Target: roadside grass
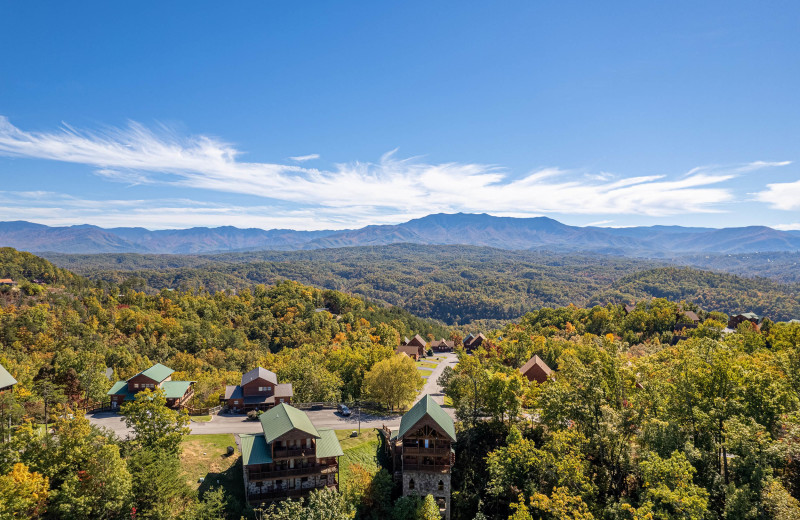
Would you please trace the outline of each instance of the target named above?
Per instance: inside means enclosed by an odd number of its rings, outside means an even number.
[[[218,486],[224,487],[226,493],[241,504],[244,504],[244,489],[242,475],[241,456],[236,444],[234,434],[210,434],[206,435],[193,435],[184,437],[182,443],[181,464],[186,481],[189,487],[202,493]],[[235,450],[234,455],[227,456],[227,446],[233,446]],[[202,484],[197,481],[201,478],[205,479]]]
[[[374,428],[362,429],[362,434],[358,437],[349,437],[353,429],[341,430],[336,430],[336,434],[341,444],[344,456],[340,458],[340,485],[348,480],[351,474],[350,470],[350,466],[354,464],[359,464],[372,471],[377,471],[379,468],[376,455],[379,444],[378,436],[379,434],[378,430]]]
[[[190,420],[193,422],[209,422],[213,419],[211,415],[199,415],[197,416],[190,416]]]
[[[420,368],[422,369],[418,369],[418,372],[421,376],[426,377],[430,376],[433,372],[433,370],[426,369],[424,368]]]
[[[434,363],[427,361],[422,361],[417,363],[417,366],[420,367],[435,369],[438,365],[438,363]]]

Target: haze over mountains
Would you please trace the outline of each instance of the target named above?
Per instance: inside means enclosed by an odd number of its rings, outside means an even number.
[[[232,251],[280,250],[286,251],[358,246],[374,246],[401,243],[429,245],[472,245],[514,250],[541,250],[568,252],[582,251],[627,256],[666,257],[678,254],[719,253],[791,252],[800,251],[800,231],[781,231],[762,226],[720,229],[673,226],[610,228],[569,226],[547,217],[525,218],[497,217],[484,214],[459,214],[435,214],[396,225],[374,225],[354,230],[305,231],[225,227],[151,231],[143,228],[102,228],[90,225],[54,227],[22,221],[0,222],[0,245],[35,252],[51,252],[81,254],[118,253],[196,254]]]

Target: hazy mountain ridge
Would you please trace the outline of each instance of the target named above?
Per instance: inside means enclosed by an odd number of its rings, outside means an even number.
[[[435,214],[396,225],[372,225],[353,230],[298,231],[283,229],[266,230],[254,228],[243,229],[229,226],[213,228],[202,227],[152,231],[142,228],[101,228],[90,225],[53,227],[21,221],[0,223],[0,245],[36,252],[53,252],[77,254],[114,253],[200,254],[233,251],[325,249],[341,247],[376,246],[403,243],[430,245],[471,245],[513,250],[545,249],[558,252],[590,252],[625,256],[666,257],[682,254],[718,253],[729,254],[754,253],[768,251],[789,252],[800,251],[800,233],[761,226],[722,229],[670,226],[611,228],[569,226],[548,217],[519,218],[460,213],[456,214]]]

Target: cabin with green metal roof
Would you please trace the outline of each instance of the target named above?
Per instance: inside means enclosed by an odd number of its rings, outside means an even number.
[[[389,457],[392,463],[395,480],[402,482],[403,496],[418,494],[423,497],[430,493],[435,499],[444,518],[450,518],[450,477],[451,469],[455,462],[455,452],[452,444],[456,442],[456,433],[453,418],[429,395],[424,395],[401,419],[399,430],[392,431],[386,428],[382,430]]]
[[[18,381],[8,372],[6,368],[0,365],[0,392],[11,390],[13,390],[13,386],[16,385]]]
[[[126,401],[133,400],[138,392],[148,389],[153,390],[160,388],[164,390],[168,406],[172,408],[180,408],[186,405],[193,395],[193,387],[194,381],[172,381],[173,370],[160,363],[156,364],[138,373],[126,381],[117,381],[107,393],[110,399],[112,409],[117,409]]]
[[[255,505],[291,497],[305,496],[313,490],[329,488],[338,489],[339,481],[339,471],[338,458],[344,454],[334,430],[316,428],[304,412],[283,402],[258,416],[264,433],[249,435],[240,435],[245,491],[249,502]]]

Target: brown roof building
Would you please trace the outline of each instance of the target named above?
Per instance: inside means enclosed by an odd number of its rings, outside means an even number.
[[[449,341],[442,338],[440,340],[436,340],[431,343],[431,349],[437,352],[448,352],[454,350],[454,341]]]
[[[400,354],[404,353],[416,361],[424,357],[427,346],[427,342],[417,333],[410,341],[408,338],[404,338],[403,342],[397,347],[396,352]]]
[[[479,347],[485,343],[488,345],[487,339],[485,335],[480,332],[476,337],[471,334],[464,338],[463,343],[464,347],[467,352],[471,352]]]
[[[536,381],[538,383],[543,383],[549,379],[552,373],[551,368],[537,355],[535,355],[521,367],[520,372],[527,378],[532,381]]]
[[[257,367],[243,375],[240,385],[227,385],[224,396],[219,400],[232,409],[245,411],[252,410],[266,410],[276,405],[284,403],[288,404],[292,402],[293,392],[292,384],[287,383],[279,384],[275,373],[261,367]]]

